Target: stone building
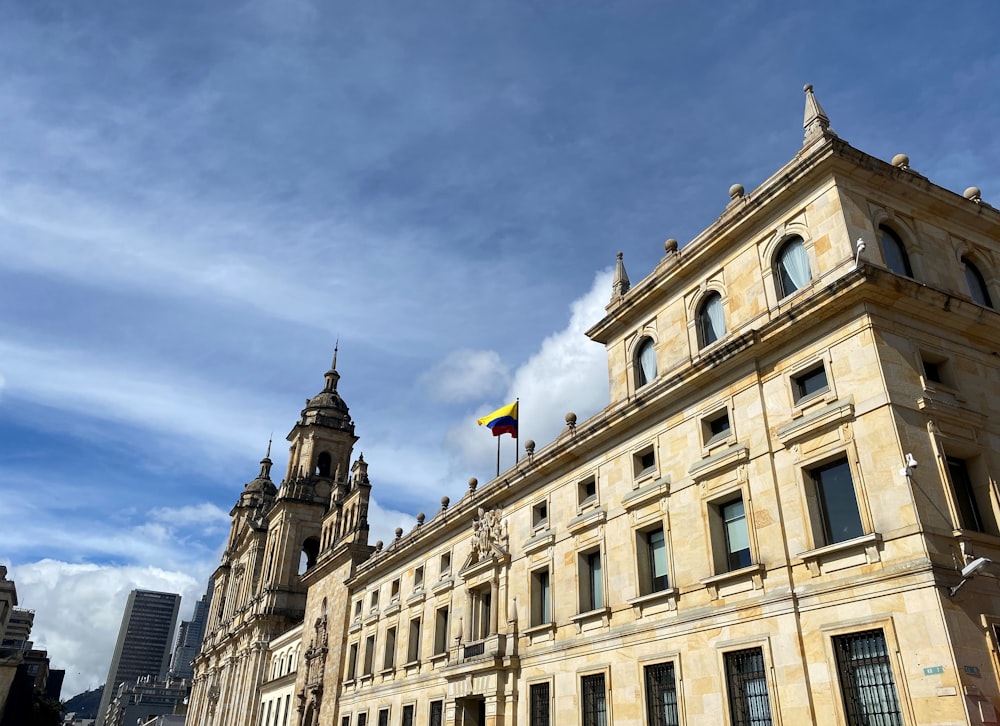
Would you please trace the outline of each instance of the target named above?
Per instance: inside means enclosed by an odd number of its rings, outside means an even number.
[[[292,724],[350,726],[612,724],[997,724],[1000,532],[1000,503],[995,472],[1000,460],[1000,256],[1000,214],[972,187],[960,195],[932,184],[899,155],[887,164],[841,141],[807,85],[803,145],[796,156],[750,193],[735,184],[719,219],[682,247],[669,240],[661,263],[633,287],[620,258],[607,314],[587,334],[607,350],[611,403],[585,422],[569,413],[565,432],[541,449],[525,441],[526,455],[515,467],[468,492],[387,544],[367,542],[368,475],[361,458],[346,475],[355,435],[334,367],[292,431],[289,467],[280,489],[271,483],[269,458],[234,507],[231,537],[216,578],[215,608],[198,661],[189,724],[269,724],[260,713],[269,642],[302,623]]]

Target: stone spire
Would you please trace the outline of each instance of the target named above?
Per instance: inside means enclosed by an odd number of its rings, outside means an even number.
[[[620,250],[617,254],[617,260],[615,273],[613,281],[613,285],[612,302],[624,296],[630,288],[630,282],[623,261],[623,254]]]
[[[804,145],[807,145],[818,138],[836,135],[830,125],[829,119],[814,94],[812,84],[806,84],[803,89],[806,95],[804,118]]]

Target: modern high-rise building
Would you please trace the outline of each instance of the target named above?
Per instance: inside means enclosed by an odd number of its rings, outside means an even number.
[[[165,676],[169,660],[172,637],[176,624],[181,598],[180,594],[134,590],[129,595],[98,712],[98,726],[103,726],[108,706],[120,683],[134,682],[143,676],[152,676],[161,679]]]
[[[185,678],[189,681],[193,678],[193,671],[192,662],[199,652],[200,646],[208,616],[208,611],[211,600],[211,583],[209,583],[209,589],[195,605],[192,619],[181,622],[170,666],[169,674],[173,677]]]

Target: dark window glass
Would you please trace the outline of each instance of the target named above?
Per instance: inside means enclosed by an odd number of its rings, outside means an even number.
[[[367,722],[367,712],[359,713],[357,717],[357,726],[366,726]]]
[[[430,703],[429,720],[429,726],[442,726],[443,720],[443,702],[439,700],[440,701],[434,701]]]
[[[413,726],[414,709],[414,705],[404,705],[402,711],[401,726]]]
[[[530,726],[550,726],[550,687],[548,682],[531,684],[530,689],[530,717],[529,722]]]
[[[649,575],[649,593],[660,592],[668,589],[667,559],[664,533],[662,527],[655,530],[645,533],[647,562]]]
[[[922,361],[926,380],[932,382],[942,384],[943,382],[940,364],[925,359]]]
[[[828,382],[824,365],[820,365],[801,374],[794,376],[792,380],[795,390],[795,398],[796,402],[828,389]]]
[[[846,459],[812,470],[811,474],[814,484],[826,544],[841,542],[861,536],[863,531],[854,488],[849,465]]]
[[[583,726],[607,726],[607,710],[604,674],[596,674],[581,677],[582,703],[582,716]]]
[[[378,726],[389,726],[389,713],[388,709],[383,709],[379,711],[378,718]]]
[[[751,561],[748,531],[743,500],[741,498],[720,506],[720,514],[722,519],[727,559],[728,572],[751,565]]]
[[[904,276],[912,278],[913,274],[904,245],[897,235],[888,227],[883,226],[879,227],[881,247],[888,267],[891,271]]]
[[[732,652],[725,654],[725,663],[731,720],[733,726],[770,726],[772,723],[763,654],[761,648],[755,648]]]
[[[879,629],[833,638],[845,711],[849,726],[902,726],[903,722],[883,631]]]
[[[645,677],[647,720],[648,726],[679,726],[678,714],[677,697],[673,663],[663,663],[644,667]]]
[[[963,257],[962,260],[966,282],[968,286],[971,297],[976,303],[986,307],[992,308],[993,304],[989,294],[985,280],[978,268],[969,260]]]
[[[984,532],[983,520],[978,505],[972,483],[965,460],[949,456],[947,460],[948,470],[960,518],[959,524],[961,528]]]

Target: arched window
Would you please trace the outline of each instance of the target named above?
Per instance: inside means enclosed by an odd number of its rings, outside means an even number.
[[[315,537],[308,537],[303,542],[298,574],[301,575],[307,570],[315,565],[319,550],[319,540]]]
[[[811,275],[807,254],[801,237],[795,236],[787,240],[779,250],[776,263],[776,271],[778,278],[780,297],[786,297],[802,287],[810,281]]]
[[[986,307],[993,308],[993,304],[988,291],[986,283],[984,278],[976,266],[968,259],[968,258],[964,257],[960,260],[963,264],[966,282],[971,296],[974,301],[979,304]]]
[[[697,319],[699,342],[701,347],[707,346],[727,334],[721,295],[716,292],[712,292],[707,295],[698,308]]]
[[[655,348],[652,339],[646,337],[639,345],[637,349],[635,362],[636,368],[637,387],[643,386],[655,379],[657,373]]]
[[[879,227],[881,248],[888,267],[894,273],[912,278],[913,274],[905,247],[899,237],[889,228],[883,225]]]
[[[321,477],[331,477],[331,464],[332,460],[330,454],[324,451],[319,454],[317,461],[316,474]]]

